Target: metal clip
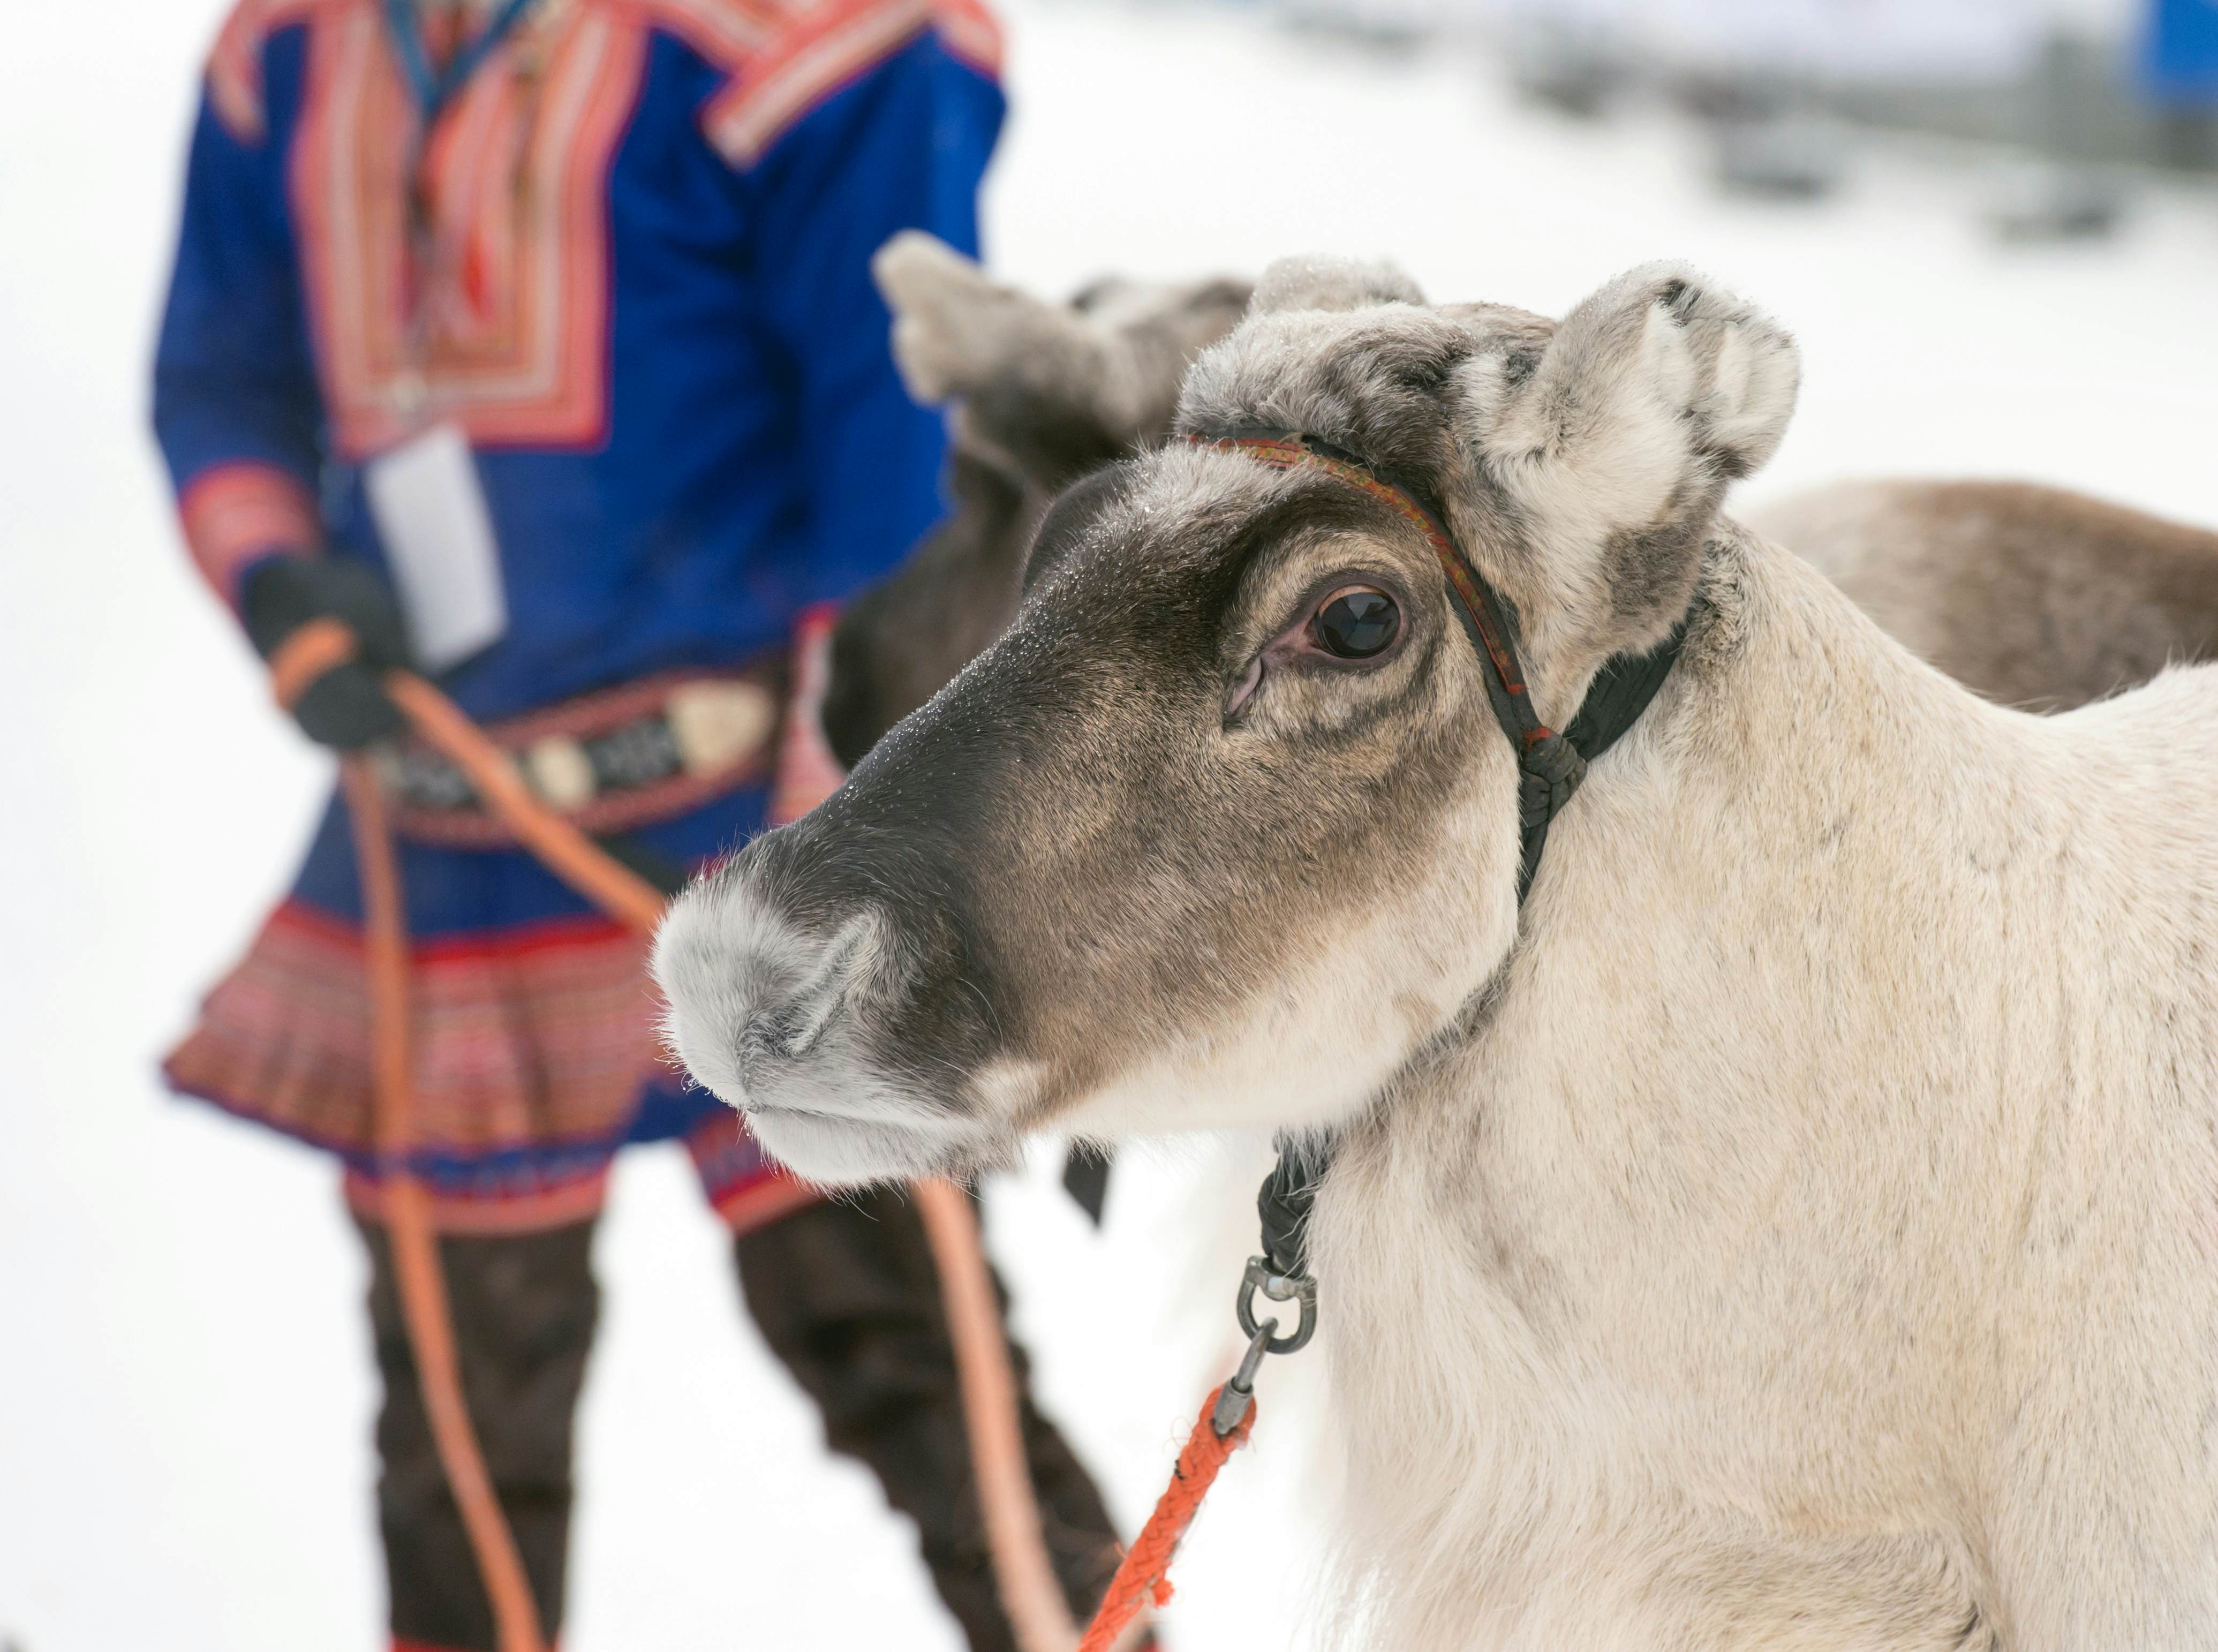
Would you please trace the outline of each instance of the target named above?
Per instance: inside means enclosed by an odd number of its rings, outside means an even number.
[[[1307,1273],[1288,1276],[1273,1272],[1264,1257],[1249,1259],[1236,1301],[1236,1313],[1242,1331],[1249,1342],[1236,1374],[1224,1384],[1211,1415],[1211,1427],[1221,1439],[1229,1436],[1239,1425],[1253,1403],[1255,1377],[1266,1354],[1290,1354],[1305,1346],[1314,1335],[1317,1324],[1317,1284]],[[1258,1290],[1274,1302],[1299,1302],[1299,1316],[1295,1332],[1287,1337],[1278,1336],[1279,1321],[1275,1317],[1256,1320],[1254,1298]]]
[[[1276,1319],[1266,1320],[1255,1333],[1236,1374],[1222,1386],[1211,1415],[1211,1426],[1220,1439],[1231,1434],[1246,1415],[1254,1400],[1254,1378],[1277,1326]]]
[[[1299,1316],[1295,1333],[1286,1338],[1273,1337],[1263,1345],[1266,1352],[1286,1355],[1303,1349],[1313,1337],[1317,1324],[1317,1281],[1306,1272],[1289,1276],[1274,1272],[1265,1257],[1257,1256],[1248,1259],[1236,1303],[1237,1320],[1243,1335],[1254,1339],[1261,1328],[1255,1312],[1255,1296],[1258,1289],[1273,1302],[1299,1302]],[[1276,1321],[1267,1322],[1274,1333]]]

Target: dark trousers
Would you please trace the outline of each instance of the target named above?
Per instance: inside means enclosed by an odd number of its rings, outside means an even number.
[[[1015,1652],[986,1548],[938,1282],[920,1219],[904,1192],[879,1191],[806,1208],[735,1241],[746,1302],[771,1347],[820,1408],[829,1445],[870,1467],[893,1507],[914,1520],[937,1589],[976,1652]],[[590,1259],[592,1222],[539,1234],[441,1239],[465,1395],[493,1479],[515,1533],[550,1640],[561,1626],[571,1505],[573,1421],[599,1305]],[[369,1306],[385,1398],[376,1432],[381,1469],[378,1495],[395,1641],[465,1652],[493,1652],[491,1612],[431,1437],[381,1228],[362,1224],[373,1265]],[[1049,1547],[1075,1618],[1084,1622],[1118,1562],[1118,1540],[1095,1487],[1057,1432],[1033,1407],[1025,1389],[1024,1430]]]

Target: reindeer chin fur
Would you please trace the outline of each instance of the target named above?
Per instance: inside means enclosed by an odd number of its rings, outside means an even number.
[[[939,1129],[779,1107],[749,1109],[745,1113],[749,1129],[773,1158],[807,1182],[827,1188],[854,1187],[881,1182],[938,1176],[966,1179],[1007,1156],[1007,1148],[990,1133],[954,1123]]]

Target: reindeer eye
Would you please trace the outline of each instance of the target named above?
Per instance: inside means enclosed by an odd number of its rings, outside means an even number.
[[[1321,604],[1310,626],[1316,641],[1324,653],[1342,659],[1360,659],[1373,657],[1390,647],[1400,631],[1400,612],[1393,598],[1379,590],[1356,587],[1337,592]]]

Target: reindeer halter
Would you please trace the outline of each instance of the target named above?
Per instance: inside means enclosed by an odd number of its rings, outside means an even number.
[[[1687,622],[1684,616],[1659,645],[1641,655],[1615,655],[1600,668],[1577,713],[1560,733],[1539,721],[1518,657],[1515,609],[1488,584],[1453,539],[1428,491],[1388,475],[1329,442],[1301,432],[1243,429],[1185,437],[1196,445],[1236,451],[1277,470],[1317,470],[1380,500],[1422,532],[1440,561],[1454,610],[1479,657],[1495,715],[1517,755],[1521,847],[1518,898],[1521,906],[1537,874],[1550,824],[1583,781],[1589,764],[1633,727],[1667,678],[1678,656]],[[1334,1152],[1330,1138],[1280,1137],[1279,1162],[1257,1197],[1265,1255],[1250,1260],[1238,1298],[1238,1318],[1250,1350],[1237,1375],[1227,1383],[1213,1423],[1222,1437],[1246,1414],[1255,1370],[1264,1353],[1293,1352],[1307,1343],[1316,1326],[1316,1282],[1308,1271],[1306,1223]],[[1255,1319],[1256,1290],[1278,1302],[1298,1301],[1301,1323],[1290,1336],[1276,1337],[1276,1321]]]
[[[1186,436],[1192,443],[1239,451],[1275,469],[1316,468],[1386,504],[1425,534],[1440,563],[1453,603],[1482,661],[1493,710],[1518,756],[1521,851],[1518,894],[1521,905],[1533,883],[1551,820],[1583,781],[1588,764],[1633,725],[1667,677],[1680,649],[1684,618],[1657,648],[1638,657],[1619,656],[1603,665],[1578,713],[1560,733],[1539,722],[1516,653],[1513,611],[1483,579],[1446,529],[1444,515],[1418,490],[1387,478],[1348,453],[1300,432],[1246,430]],[[1108,1652],[1148,1602],[1168,1599],[1168,1570],[1174,1551],[1228,1455],[1246,1439],[1255,1420],[1254,1381],[1266,1354],[1293,1352],[1309,1343],[1317,1323],[1317,1284],[1308,1270],[1305,1226],[1334,1149],[1329,1136],[1280,1137],[1279,1163],[1258,1195],[1265,1254],[1249,1259],[1236,1300],[1237,1319],[1248,1346],[1237,1370],[1206,1401],[1165,1494],[1112,1579],[1078,1652]],[[1276,1318],[1256,1319],[1257,1293],[1278,1302],[1298,1302],[1299,1321],[1294,1332],[1280,1337]]]
[[[1518,894],[1521,904],[1537,874],[1550,823],[1578,788],[1590,763],[1628,730],[1662,685],[1676,659],[1686,625],[1683,619],[1659,645],[1644,654],[1614,656],[1599,671],[1579,711],[1560,733],[1538,721],[1517,652],[1515,610],[1484,579],[1447,530],[1444,514],[1425,490],[1389,476],[1346,450],[1306,433],[1243,429],[1217,435],[1191,435],[1184,439],[1196,445],[1239,451],[1276,470],[1318,470],[1385,503],[1422,533],[1440,563],[1454,610],[1480,659],[1492,708],[1518,758],[1521,854]]]

